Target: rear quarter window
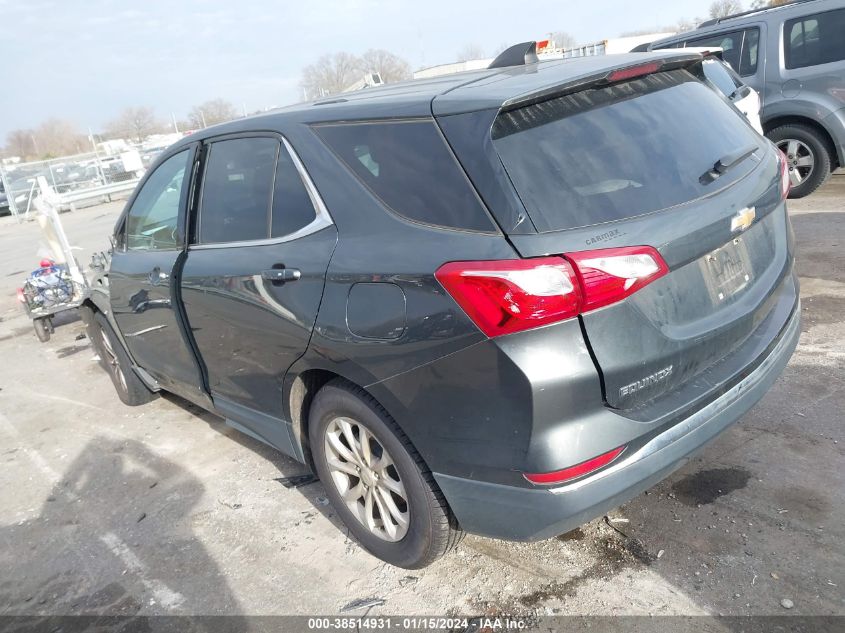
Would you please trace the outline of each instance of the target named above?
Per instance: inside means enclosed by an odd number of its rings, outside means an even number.
[[[454,229],[488,232],[493,232],[495,228],[472,187],[444,141],[433,121],[406,121],[402,122],[376,122],[322,125],[315,127],[315,131],[343,162],[383,203],[397,214],[411,221]]]

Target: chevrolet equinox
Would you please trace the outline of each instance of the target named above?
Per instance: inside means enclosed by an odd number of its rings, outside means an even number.
[[[703,80],[699,54],[668,51],[539,62],[527,51],[521,63],[348,93],[201,130],[166,150],[143,178],[116,224],[111,253],[84,314],[95,346],[124,404],[147,403],[159,391],[172,392],[227,419],[227,423],[313,468],[336,511],[366,550],[405,569],[425,566],[454,547],[464,532],[511,540],[539,540],[571,530],[655,484],[752,407],[781,373],[798,341],[800,312],[790,225],[785,204],[790,184],[784,156]]]

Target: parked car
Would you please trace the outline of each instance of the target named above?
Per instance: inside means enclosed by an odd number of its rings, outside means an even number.
[[[0,183],[0,216],[10,215],[11,213],[10,205],[3,185],[1,180]]]
[[[144,176],[115,227],[111,257],[84,313],[91,335],[123,403],[139,405],[165,389],[224,417],[230,425],[305,463],[318,474],[336,511],[363,547],[384,560],[407,569],[422,567],[454,547],[464,531],[513,541],[543,539],[571,530],[655,484],[752,407],[778,377],[798,342],[800,309],[786,202],[789,185],[785,158],[697,75],[702,56],[678,50],[533,63],[528,53],[513,65],[381,87],[300,105],[198,131],[164,151]]]
[[[752,88],[745,84],[732,67],[723,60],[721,49],[713,49],[686,47],[685,51],[701,53],[705,59],[701,66],[702,78],[706,79],[717,91],[725,96],[749,121],[752,126],[758,133],[763,134],[760,116],[760,101],[759,94]]]
[[[792,197],[803,197],[817,189],[835,169],[845,165],[845,33],[845,0],[807,0],[778,7],[751,11],[702,23],[698,28],[651,43],[649,50],[690,46],[703,47],[722,47],[724,58],[748,85],[759,92],[762,100],[761,120],[765,134],[788,156]]]

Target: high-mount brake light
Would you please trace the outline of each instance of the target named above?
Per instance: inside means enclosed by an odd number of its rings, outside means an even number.
[[[530,482],[536,484],[559,484],[576,479],[591,473],[609,464],[617,458],[624,450],[626,446],[622,446],[578,464],[561,470],[544,473],[523,473],[524,478]]]
[[[669,271],[656,249],[646,246],[638,246],[568,253],[563,257],[546,257],[529,259],[453,262],[445,264],[436,271],[435,276],[444,288],[483,332],[490,337],[513,333],[572,318],[579,314],[621,301]]]
[[[638,77],[656,72],[663,66],[663,61],[655,61],[613,71],[608,74],[607,79],[610,82],[614,82],[628,80]]]
[[[791,183],[789,173],[788,157],[784,153],[779,150],[777,156],[778,160],[780,180],[780,187],[781,199],[785,200],[788,196],[791,189]]]

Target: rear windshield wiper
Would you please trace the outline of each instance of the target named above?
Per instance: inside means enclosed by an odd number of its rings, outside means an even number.
[[[717,160],[713,166],[700,176],[699,180],[702,185],[709,184],[753,154],[758,148],[755,144],[729,153]]]

